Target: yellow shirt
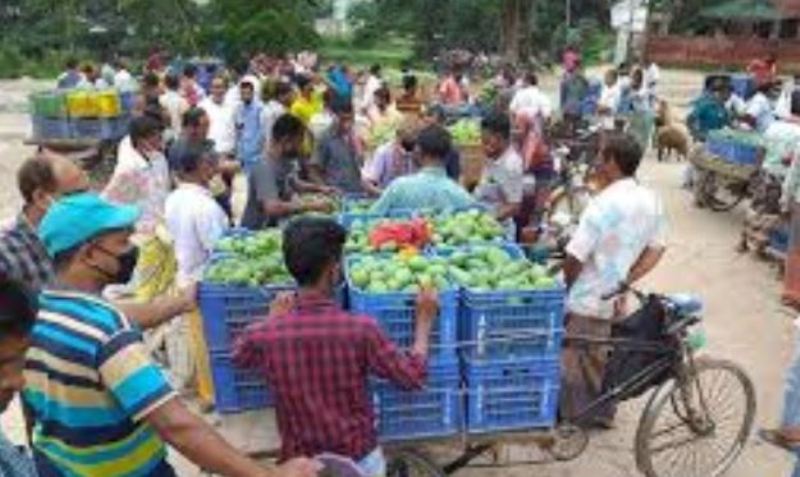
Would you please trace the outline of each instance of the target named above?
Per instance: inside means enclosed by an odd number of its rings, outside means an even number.
[[[298,96],[293,103],[290,109],[290,113],[302,121],[304,125],[308,126],[313,116],[322,112],[324,107],[323,102],[322,95],[317,92],[313,92],[310,100],[301,95]]]

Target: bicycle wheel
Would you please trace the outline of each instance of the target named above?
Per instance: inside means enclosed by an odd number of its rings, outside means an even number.
[[[416,451],[403,449],[393,451],[387,454],[387,477],[444,477],[446,474],[431,459]]]
[[[637,466],[647,477],[719,477],[727,471],[739,455],[752,429],[756,406],[754,387],[748,376],[736,364],[721,360],[698,360],[692,372],[686,377],[673,379],[655,391],[644,412],[638,428],[635,443]]]

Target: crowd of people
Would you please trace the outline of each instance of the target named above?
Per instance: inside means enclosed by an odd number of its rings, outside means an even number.
[[[102,192],[91,191],[86,175],[71,159],[44,149],[24,164],[17,175],[24,206],[13,227],[0,237],[0,336],[0,411],[20,392],[30,430],[33,460],[0,437],[0,476],[175,475],[166,458],[167,444],[203,469],[220,475],[304,477],[317,474],[318,464],[308,458],[331,452],[351,459],[367,476],[385,476],[386,462],[376,437],[373,411],[365,389],[371,373],[413,390],[425,384],[430,333],[439,308],[435,290],[423,289],[417,297],[415,342],[410,350],[400,350],[370,317],[356,316],[341,309],[332,297],[342,275],[341,264],[346,231],[333,220],[306,213],[331,211],[325,196],[355,194],[375,197],[371,212],[383,216],[399,210],[485,208],[507,227],[509,236],[515,238],[526,195],[555,171],[541,148],[543,126],[557,114],[534,73],[500,74],[509,101],[486,112],[480,123],[484,160],[480,181],[472,189],[462,184],[460,156],[443,121],[474,103],[467,80],[455,70],[444,73],[431,98],[423,99],[417,75],[405,70],[397,99],[377,64],[362,74],[337,63],[322,71],[312,53],[290,58],[255,57],[240,68],[216,72],[206,90],[192,65],[175,72],[157,55],[146,62],[128,135],[119,143],[116,169]],[[249,229],[282,226],[284,260],[299,290],[276,298],[266,320],[247,330],[235,345],[234,363],[263,372],[275,396],[283,465],[265,470],[235,449],[183,404],[182,393],[193,390],[205,408],[214,405],[200,316],[196,309],[196,287],[216,243],[235,223]],[[608,337],[611,319],[624,313],[623,302],[607,303],[601,298],[624,282],[633,283],[654,268],[664,252],[665,218],[659,198],[635,180],[645,149],[637,137],[609,130],[596,160],[597,196],[584,213],[568,247],[564,275],[569,289],[567,331]],[[600,392],[604,356],[594,356],[588,371],[578,351],[564,352],[564,418]],[[117,73],[103,84],[72,62],[58,81],[60,87],[119,86],[136,80]],[[582,115],[573,105],[583,85],[578,58],[564,78],[562,111],[567,118]],[[370,151],[366,139],[371,129],[396,124],[396,137]],[[630,86],[619,87],[609,73],[607,89],[624,88],[631,104],[643,86],[641,73],[633,72]],[[601,114],[614,116],[625,107],[616,105],[613,92],[605,92]],[[242,176],[247,195],[242,215],[232,206]],[[609,412],[591,424],[608,428],[614,415]]]

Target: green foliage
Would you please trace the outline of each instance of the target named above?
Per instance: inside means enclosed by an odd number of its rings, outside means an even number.
[[[208,5],[206,27],[203,31],[203,43],[205,47],[213,49],[221,43],[223,50],[229,58],[256,51],[263,51],[273,53],[284,53],[288,51],[317,47],[320,40],[313,28],[313,20],[320,7],[316,1],[309,0],[214,0]]]

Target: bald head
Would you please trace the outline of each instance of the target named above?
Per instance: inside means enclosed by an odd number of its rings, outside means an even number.
[[[68,195],[76,192],[88,190],[90,186],[86,173],[72,160],[64,156],[50,152],[43,152],[28,160],[20,167],[18,174],[18,187],[26,205],[38,205],[46,209],[46,207],[54,196]]]

